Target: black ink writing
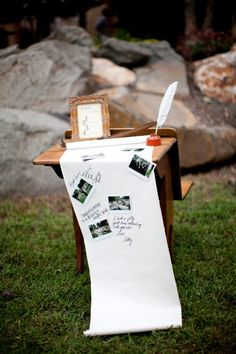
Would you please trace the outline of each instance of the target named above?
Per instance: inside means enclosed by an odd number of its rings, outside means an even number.
[[[133,241],[130,237],[126,237],[123,239],[123,242],[129,243],[128,244],[130,247]]]
[[[82,120],[82,125],[84,130],[83,131],[83,135],[86,135],[89,129],[88,123],[88,119],[86,115],[85,117],[86,118]]]
[[[90,208],[85,212],[81,214],[82,218],[82,222],[93,221],[94,221],[101,218],[103,216],[108,213],[108,209],[106,208],[101,209],[101,205],[100,203],[96,203],[93,207]]]
[[[123,236],[124,238],[123,242],[125,242],[130,245],[131,245],[133,241],[131,237],[126,236],[127,232],[129,232],[136,229],[136,230],[141,228],[142,224],[136,221],[134,217],[135,216],[114,215],[112,224],[112,228],[117,232],[116,236]]]
[[[70,186],[73,187],[74,187],[74,186],[78,179],[80,175],[81,171],[79,169],[75,175],[74,175],[72,179],[69,183]]]
[[[137,222],[135,222],[135,220],[133,216],[131,216],[127,218],[127,221],[128,225],[132,227],[133,226],[138,228],[139,230],[141,226],[141,224]]]
[[[101,181],[102,176],[100,172],[99,171],[95,172],[93,170],[90,166],[88,169],[84,171],[81,175],[82,176],[90,180],[94,183],[100,183]]]

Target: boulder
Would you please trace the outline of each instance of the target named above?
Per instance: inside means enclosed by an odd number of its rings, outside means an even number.
[[[180,98],[185,98],[190,96],[189,87],[187,81],[186,69],[185,64],[180,61],[171,61],[159,60],[159,61],[146,66],[141,68],[135,69],[137,77],[135,88],[140,91],[154,93],[159,94],[163,94],[168,86],[174,81],[178,81],[178,87],[176,92],[176,96]]]
[[[92,74],[95,81],[95,85],[108,86],[119,86],[130,85],[134,83],[136,79],[136,76],[134,72],[124,67],[119,66],[115,64],[111,61],[107,59],[103,58],[93,58],[92,61]]]
[[[131,43],[113,38],[103,37],[103,41],[98,53],[102,57],[108,58],[116,64],[132,67],[140,65],[141,66],[133,70],[137,76],[137,80],[135,88],[140,91],[146,92],[150,92],[159,94],[163,94],[170,83],[174,81],[178,81],[178,86],[177,95],[180,97],[187,97],[190,95],[189,88],[187,81],[186,68],[183,58],[172,49],[168,42],[164,41],[153,43],[142,42],[138,43]]]
[[[0,180],[0,197],[29,196],[47,194],[51,194],[65,191],[64,182],[57,177],[51,168],[42,166],[36,166],[32,164],[32,160],[48,147],[55,143],[59,143],[65,130],[69,129],[69,124],[53,116],[36,112],[5,108],[0,108],[0,121],[2,129],[0,131],[0,167],[1,171]]]
[[[91,71],[91,56],[90,52],[87,48],[73,45],[62,41],[54,40],[40,42],[31,46],[17,54],[11,55],[0,60],[0,106],[5,107],[23,109],[27,109],[42,112],[47,112],[63,114],[68,112],[68,97],[78,95],[87,94],[89,85],[89,79]]]
[[[136,89],[142,91],[147,92],[151,92],[159,94],[163,94],[170,83],[174,81],[178,81],[178,87],[175,96],[181,98],[185,98],[190,96],[190,92],[187,80],[187,76],[186,65],[184,60],[182,56],[177,53],[170,45],[167,41],[164,40],[154,43],[143,42],[138,45],[150,51],[151,55],[150,54],[148,65],[142,68],[135,69],[137,76]]]
[[[191,168],[204,165],[217,163],[229,160],[236,156],[236,129],[230,126],[214,126],[210,127],[203,125],[198,125],[193,127],[183,127],[178,130],[178,136],[180,160],[181,167],[186,168]]]
[[[0,50],[0,58],[8,57],[10,55],[15,54],[20,52],[20,50],[18,46],[18,44],[13,44],[15,45],[12,45],[8,47],[1,49]]]
[[[69,25],[63,25],[61,26],[56,26],[55,28],[46,39],[47,40],[56,40],[65,41],[72,44],[87,48],[93,54],[97,53],[97,49],[92,38],[86,30],[81,27],[77,26]]]
[[[236,103],[236,44],[229,52],[215,55],[211,57],[201,60],[194,62],[195,67],[194,80],[196,85],[202,92],[205,95],[220,101],[221,102],[232,103]]]
[[[109,111],[116,115],[114,118],[111,114],[112,127],[137,127],[145,123],[156,120],[159,108],[163,95],[159,95],[151,93],[142,92],[131,90],[128,91],[121,88],[119,90],[109,89],[100,90],[96,93],[107,93],[109,97]],[[186,106],[184,103],[176,99],[173,102],[167,119],[165,125],[175,128],[184,127],[191,127],[197,124],[198,120]]]
[[[109,107],[110,121],[110,127],[113,128],[131,128],[138,127],[139,125],[134,115],[132,110],[129,110],[121,104],[116,101],[110,101]]]
[[[101,44],[99,48],[97,56],[102,57],[109,59],[118,65],[125,66],[130,66],[128,67],[137,66],[143,64],[147,62],[151,54],[149,50],[141,47],[134,43],[129,42],[110,37],[103,36]]]
[[[149,51],[149,60],[148,64],[150,64],[158,61],[163,60],[166,62],[179,62],[185,65],[185,62],[182,56],[175,51],[167,41],[163,40],[155,42],[151,42],[145,41],[138,43],[138,46],[145,49]]]

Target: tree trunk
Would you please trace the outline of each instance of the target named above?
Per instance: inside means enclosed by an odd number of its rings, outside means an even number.
[[[236,40],[236,16],[232,16],[232,38],[235,42]]]
[[[214,0],[208,0],[207,3],[206,8],[205,15],[203,23],[202,29],[205,30],[209,28],[211,28],[213,15],[213,6]]]
[[[185,0],[184,7],[185,5],[184,13],[185,11],[185,36],[193,36],[197,31],[196,19],[195,8],[195,1],[193,0]]]

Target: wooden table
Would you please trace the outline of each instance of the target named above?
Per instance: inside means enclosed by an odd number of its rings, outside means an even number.
[[[175,129],[161,129],[157,132],[161,137],[162,143],[160,146],[154,147],[153,152],[152,161],[157,165],[155,171],[156,181],[165,230],[168,244],[171,256],[172,256],[174,209],[173,206],[173,200],[183,200],[192,186],[192,181],[181,180],[180,171],[177,135]],[[59,178],[63,178],[63,177],[59,161],[66,148],[59,144],[55,144],[33,160],[33,164],[48,166],[52,167]],[[76,269],[80,274],[83,270],[84,260],[84,250],[83,237],[76,216],[72,207],[74,229],[76,245]],[[153,130],[151,129],[144,129],[143,131],[137,132],[132,129],[111,129],[111,136],[130,136],[150,134]],[[70,130],[65,133],[65,142],[70,142]]]

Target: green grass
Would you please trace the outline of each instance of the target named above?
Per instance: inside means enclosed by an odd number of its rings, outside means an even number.
[[[1,271],[0,290],[0,354],[15,353],[111,353],[115,354],[174,353],[236,353],[235,316],[236,299],[235,278],[236,265],[235,259],[236,211],[234,187],[219,184],[207,185],[201,183],[195,185],[185,201],[175,202],[174,249],[174,269],[183,312],[183,328],[132,334],[97,337],[85,337],[82,332],[89,327],[90,305],[90,285],[87,267],[81,276],[75,275],[75,248],[71,218],[71,210],[67,197],[49,198],[37,198],[15,201],[5,200],[0,203],[1,235],[0,242],[0,267]]]

